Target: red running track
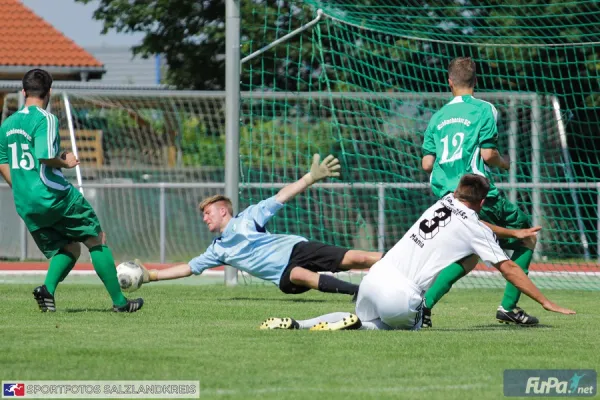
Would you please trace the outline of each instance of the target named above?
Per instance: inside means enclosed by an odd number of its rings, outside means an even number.
[[[600,264],[559,264],[537,263],[530,266],[530,271],[543,272],[591,272],[600,273]],[[32,271],[47,270],[48,266],[48,262],[0,262],[0,271]],[[165,264],[157,263],[146,263],[145,266],[150,269],[163,269],[181,263],[169,263]],[[93,270],[92,263],[78,263],[74,269],[82,271]],[[490,269],[481,264],[477,266],[476,270],[490,271]],[[224,270],[223,266],[211,269],[215,271]]]

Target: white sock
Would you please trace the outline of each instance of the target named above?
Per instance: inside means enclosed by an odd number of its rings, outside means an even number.
[[[352,313],[344,312],[335,312],[327,314],[314,318],[306,320],[301,320],[297,321],[299,324],[299,329],[309,329],[319,323],[324,322],[332,323],[337,322],[350,315]]]
[[[393,330],[393,328],[386,324],[381,321],[382,320],[378,318],[370,321],[362,321],[362,326],[357,330]]]

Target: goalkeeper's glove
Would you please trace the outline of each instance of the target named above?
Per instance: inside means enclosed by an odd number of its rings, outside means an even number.
[[[134,262],[137,265],[142,269],[143,273],[143,283],[147,283],[151,281],[157,281],[158,279],[158,270],[148,270],[142,263],[139,259],[135,259]]]
[[[303,178],[309,186],[315,183],[328,177],[339,177],[341,167],[339,163],[339,160],[332,155],[328,155],[321,163],[319,154],[314,154],[310,172],[306,174]]]

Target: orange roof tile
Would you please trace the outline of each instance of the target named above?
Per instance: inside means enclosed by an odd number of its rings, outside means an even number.
[[[0,66],[47,66],[70,67],[83,67],[102,68],[102,64],[90,54],[32,11],[18,0],[0,0]]]

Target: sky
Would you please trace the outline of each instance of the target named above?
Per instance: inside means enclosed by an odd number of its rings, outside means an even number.
[[[122,34],[110,32],[105,35],[101,35],[102,23],[93,19],[92,16],[99,2],[96,0],[86,4],[77,3],[73,0],[21,0],[24,4],[76,43],[82,47],[99,46],[125,46],[130,47],[140,42],[143,36],[142,34]]]

